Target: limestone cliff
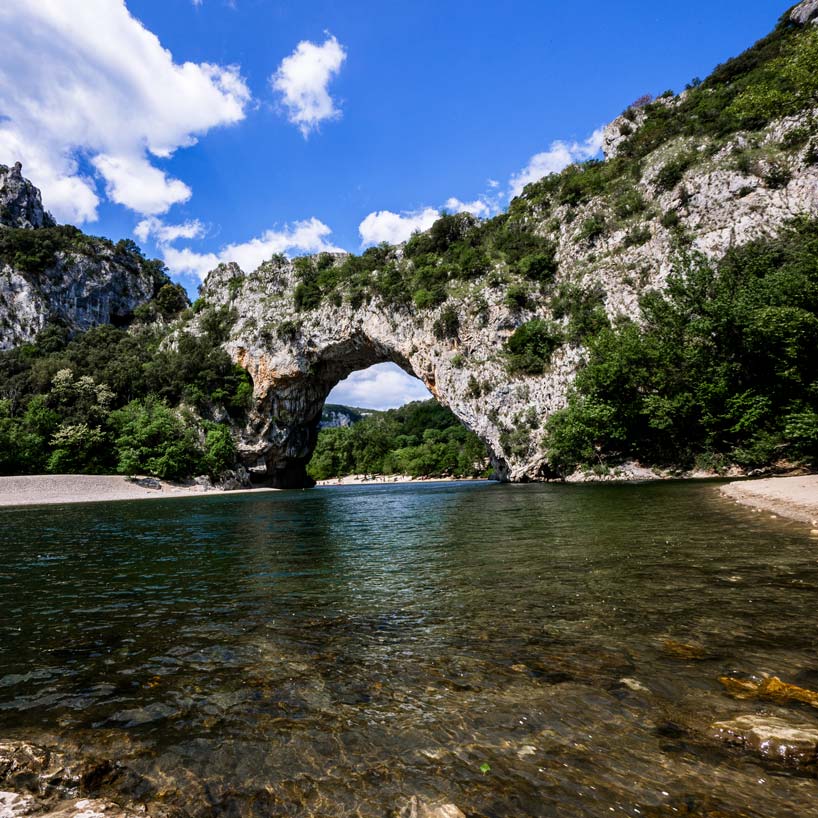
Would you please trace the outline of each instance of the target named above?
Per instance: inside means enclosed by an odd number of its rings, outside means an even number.
[[[43,208],[40,191],[24,178],[19,163],[11,168],[0,165],[0,349],[7,349],[32,340],[49,321],[59,321],[73,331],[82,331],[98,324],[123,322],[129,318],[135,308],[149,300],[167,280],[161,265],[146,260],[132,242],[113,243],[107,240],[91,237],[70,226],[57,226],[54,220]]]
[[[429,300],[427,291],[420,288],[412,299],[385,296],[393,280],[417,280],[450,264],[447,256],[409,255],[407,246],[382,250],[383,265],[363,274],[341,256],[321,259],[313,268],[277,257],[248,274],[232,263],[211,272],[201,293],[207,303],[231,305],[236,319],[225,348],[253,377],[255,402],[242,436],[241,453],[248,465],[264,465],[274,485],[293,487],[309,484],[305,469],[315,443],[324,402],[333,385],[353,371],[390,360],[417,377],[488,445],[498,476],[513,481],[537,480],[550,473],[541,445],[544,424],[551,414],[565,405],[568,389],[584,355],[582,339],[570,331],[570,316],[557,306],[559,293],[572,292],[575,299],[598,294],[609,318],[638,316],[638,299],[646,290],[662,287],[682,246],[716,260],[732,246],[775,233],[792,217],[818,214],[818,147],[814,101],[795,113],[747,130],[723,125],[699,131],[689,122],[673,124],[696,101],[696,114],[729,85],[719,78],[701,90],[664,98],[629,110],[606,130],[607,161],[574,169],[530,186],[504,216],[485,226],[465,224],[464,236],[514,230],[553,248],[554,278],[538,288],[503,255],[488,256],[488,264],[450,274],[442,298]],[[514,330],[538,318],[561,327],[564,339],[539,374],[521,374],[510,367],[506,344]],[[779,50],[817,15],[814,0],[796,7],[778,30]],[[643,131],[659,122],[668,134],[659,138]]]

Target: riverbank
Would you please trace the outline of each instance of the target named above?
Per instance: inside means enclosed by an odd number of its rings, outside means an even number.
[[[452,477],[413,477],[409,475],[370,475],[358,474],[316,481],[317,486],[379,485],[386,484],[440,482],[487,481],[486,478]]]
[[[818,475],[806,475],[804,476],[774,478],[730,483],[720,487],[721,492],[738,503],[794,520],[811,524],[814,528],[818,528]]]
[[[184,485],[152,478],[132,479],[117,475],[34,475],[30,476],[0,476],[0,507],[48,505],[152,499],[168,499],[226,493],[225,490],[202,486],[197,484]],[[267,488],[237,489],[229,493],[256,493],[276,490]]]

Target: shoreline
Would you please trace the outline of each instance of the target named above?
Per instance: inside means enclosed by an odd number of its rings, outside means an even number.
[[[328,487],[362,485],[386,485],[416,483],[461,482],[496,482],[486,478],[462,477],[414,477],[407,475],[374,475],[356,474],[316,481],[316,487]]]
[[[173,499],[230,494],[241,494],[278,491],[278,489],[263,487],[230,490],[204,487],[198,484],[184,485],[154,478],[130,478],[119,475],[27,475],[23,476],[0,476],[0,508],[8,508],[151,499]]]
[[[812,525],[813,529],[818,530],[818,475],[771,478],[734,482],[721,486],[720,491],[722,495],[756,511],[763,511],[792,520]]]

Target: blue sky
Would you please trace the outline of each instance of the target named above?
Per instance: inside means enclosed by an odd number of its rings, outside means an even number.
[[[504,207],[521,182],[595,152],[594,132],[642,94],[679,89],[770,31],[786,5],[758,0],[693,0],[680,4],[587,0],[582,4],[526,0],[415,0],[411,2],[222,0],[5,0],[0,11],[0,163],[20,160],[58,219],[113,238],[135,237],[148,255],[165,258],[174,276],[194,292],[200,277],[218,260],[232,258],[249,268],[277,249],[294,254],[331,247],[357,251],[368,241],[406,238],[413,228],[426,226],[440,208],[469,209],[484,216]]]

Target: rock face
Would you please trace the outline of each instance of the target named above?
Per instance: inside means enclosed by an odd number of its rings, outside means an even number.
[[[818,24],[818,0],[805,0],[793,9],[791,13],[791,19],[797,24],[804,25],[810,22]]]
[[[56,226],[52,217],[44,211],[39,190],[23,178],[20,163],[10,169],[0,164],[0,349],[7,349],[33,340],[48,322],[57,320],[73,331],[82,331],[99,324],[126,321],[135,308],[148,301],[167,279],[160,266],[145,260],[134,244],[127,242],[116,245],[109,241],[90,237],[73,228]]]
[[[519,325],[536,318],[555,319],[549,299],[534,293],[524,307],[509,303],[504,285],[493,284],[490,276],[458,284],[441,307],[423,309],[386,303],[378,297],[354,306],[346,298],[298,310],[293,295],[300,279],[293,265],[282,256],[246,275],[235,263],[218,267],[206,280],[201,295],[210,304],[229,304],[237,316],[225,348],[253,378],[255,402],[239,448],[246,466],[266,469],[271,484],[284,488],[310,485],[305,469],[316,441],[324,401],[332,388],[352,372],[389,360],[424,382],[432,394],[486,443],[498,478],[513,481],[538,480],[550,475],[542,445],[544,421],[566,404],[567,392],[585,353],[581,346],[566,342],[555,353],[546,372],[536,376],[510,375],[502,345]],[[804,147],[783,154],[787,172],[784,183],[765,183],[765,158],[750,169],[735,162],[736,154],[748,148],[749,136],[739,133],[725,143],[695,145],[682,136],[663,144],[645,159],[637,189],[645,204],[640,213],[590,242],[581,233],[583,222],[600,214],[617,224],[614,203],[599,197],[577,207],[562,206],[531,229],[550,238],[557,247],[557,283],[603,291],[607,316],[638,318],[638,300],[646,290],[663,287],[676,259],[679,228],[693,237],[693,249],[712,259],[720,258],[730,247],[775,234],[795,216],[818,214],[818,168]],[[752,137],[753,150],[763,156],[776,154],[788,132],[813,128],[811,113],[777,122]],[[655,182],[662,168],[680,152],[697,151],[698,158],[671,191]],[[446,338],[436,329],[445,310],[456,311],[459,330]],[[672,226],[663,216],[671,211],[678,219]],[[628,125],[639,128],[639,113]],[[638,243],[631,238],[637,229],[642,233]]]
[[[0,223],[10,227],[34,229],[44,227],[53,227],[56,223],[51,215],[44,210],[42,203],[40,191],[22,176],[22,166],[19,162],[10,168],[4,165],[0,165]]]

